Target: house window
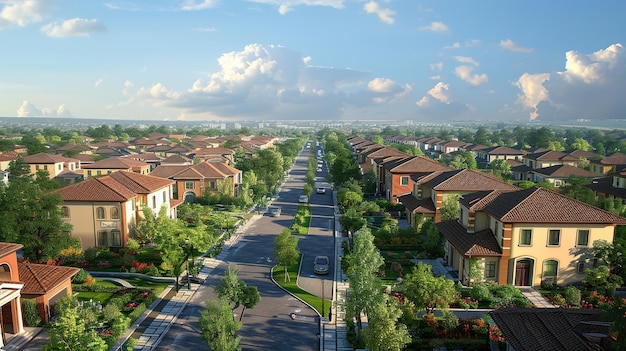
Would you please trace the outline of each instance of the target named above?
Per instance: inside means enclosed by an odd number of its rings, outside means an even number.
[[[558,262],[555,260],[545,260],[543,266],[543,273],[544,277],[556,278],[557,274],[558,266]]]
[[[187,181],[186,183],[185,181],[185,189],[189,190],[190,189],[194,189],[194,182]]]
[[[167,202],[166,193],[166,191],[163,191],[162,194],[162,201],[163,203]]]
[[[577,246],[588,246],[589,240],[589,230],[579,230],[577,236]]]
[[[156,197],[154,194],[152,197],[152,208],[155,209],[156,209],[157,205],[156,207]]]
[[[112,230],[110,233],[110,245],[115,247],[119,247],[122,246],[121,243],[121,231],[119,230]]]
[[[118,208],[116,207],[112,207],[110,211],[111,215],[111,219],[120,219],[120,213]]]
[[[90,170],[87,171],[87,176],[90,177],[92,176],[92,171]]]
[[[210,181],[210,188],[211,190],[215,190],[216,188],[216,182],[214,181]]]
[[[554,186],[558,188],[559,187],[562,185],[562,181],[560,180],[555,180],[554,185]]]
[[[47,165],[44,165],[44,170],[48,170],[48,169]]]
[[[551,230],[549,231],[548,240],[548,246],[556,246],[560,245],[560,230]]]
[[[57,168],[58,171],[61,171],[62,170],[62,166],[60,163]]]
[[[585,272],[585,262],[581,261],[582,262],[578,262],[576,268],[577,273],[579,273],[580,274]]]
[[[102,171],[101,170],[97,170],[96,173],[99,177],[102,173]]]
[[[108,232],[106,231],[99,231],[98,234],[98,246],[101,247],[108,247]]]
[[[121,230],[111,230],[110,232],[104,231],[98,231],[98,247],[121,247]]]
[[[528,229],[522,229],[520,233],[519,246],[530,246],[532,241],[532,230]]]
[[[408,185],[409,183],[409,177],[407,176],[402,176],[400,179],[400,184],[404,186]]]
[[[490,279],[492,279],[496,277],[496,262],[494,261],[487,261],[485,265],[485,278]]]
[[[68,207],[66,206],[62,206],[61,209],[61,217],[64,218],[70,218],[70,212]]]
[[[96,218],[99,219],[105,219],[105,209],[103,207],[99,207],[97,208],[96,209]]]

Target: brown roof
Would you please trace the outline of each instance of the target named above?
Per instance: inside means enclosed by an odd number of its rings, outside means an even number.
[[[390,167],[385,166],[390,172],[395,173],[420,173],[440,171],[446,171],[451,170],[451,168],[429,158],[422,156],[415,156],[409,158],[405,160],[401,160],[394,164],[390,165]]]
[[[51,154],[45,153],[41,152],[43,153],[39,153],[23,157],[23,159],[26,163],[33,164],[49,164],[63,162],[74,162],[78,163],[80,160],[65,157],[61,155]]]
[[[0,258],[8,255],[19,250],[23,247],[23,245],[14,243],[2,242],[0,242]]]
[[[140,167],[149,166],[148,163],[130,158],[112,157],[114,158],[107,158],[96,162],[92,164],[86,165],[81,168],[85,169],[129,169],[135,167]]]
[[[539,152],[525,155],[524,158],[535,160],[544,161],[564,161],[575,162],[579,160],[579,158],[563,152],[557,151],[549,150],[547,151]]]
[[[471,191],[494,190],[505,190],[518,189],[517,187],[505,182],[499,178],[492,175],[475,170],[465,169],[459,169],[440,173],[424,184],[425,185],[437,191]]]
[[[412,213],[416,213],[435,214],[436,209],[434,204],[431,198],[417,199],[411,194],[407,194],[398,197],[399,202],[403,204],[406,208],[408,210]]]
[[[453,245],[458,252],[467,257],[480,256],[478,257],[495,256],[502,256],[502,251],[494,235],[490,229],[483,230],[473,233],[468,233],[464,227],[455,219],[444,221],[434,224],[437,228],[446,239]]]
[[[195,165],[159,165],[150,174],[159,177],[179,180],[188,179],[200,179],[209,178],[222,179],[239,172],[240,171],[223,163],[214,162],[201,162]]]
[[[19,263],[18,266],[20,281],[24,283],[22,290],[22,294],[33,295],[42,295],[54,289],[61,284],[74,277],[79,272],[79,268],[62,266],[55,266],[42,264],[24,263]]]
[[[494,155],[524,155],[524,152],[520,150],[515,149],[505,146],[496,146],[492,147],[486,148],[479,150],[482,152],[489,153],[487,154]]]
[[[619,165],[626,164],[626,154],[622,154],[622,153],[617,152],[615,153],[610,155],[600,160],[600,163],[606,165]]]
[[[578,351],[599,350],[598,346],[584,337],[585,329],[584,324],[588,323],[594,332],[598,330],[593,325],[604,325],[604,330],[608,329],[607,324],[598,321],[602,310],[594,309],[584,309],[524,308],[501,308],[488,312],[502,332],[507,342],[517,351]]]
[[[482,210],[494,216],[503,222],[532,223],[589,223],[612,224],[626,224],[626,219],[596,207],[544,188],[530,188],[516,191],[503,192],[484,205]]]
[[[575,176],[589,178],[598,177],[594,173],[581,168],[569,165],[556,165],[554,166],[546,167],[538,169],[534,169],[533,172],[539,174],[554,178],[567,178],[570,176]]]

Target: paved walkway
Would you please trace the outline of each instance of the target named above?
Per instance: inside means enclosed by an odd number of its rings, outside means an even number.
[[[557,308],[547,300],[540,292],[535,289],[531,287],[520,287],[519,289],[522,293],[535,307],[542,308]]]

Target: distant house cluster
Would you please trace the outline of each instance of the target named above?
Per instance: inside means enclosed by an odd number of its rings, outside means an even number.
[[[432,219],[445,239],[444,264],[458,275],[458,280],[466,284],[472,281],[488,281],[519,286],[539,286],[543,283],[571,284],[581,282],[586,269],[594,265],[588,254],[595,240],[613,241],[615,225],[626,224],[626,219],[611,213],[544,188],[521,189],[486,172],[467,169],[453,169],[435,160],[460,151],[471,152],[478,164],[486,165],[495,160],[504,160],[511,165],[514,180],[529,180],[535,182],[550,182],[557,188],[564,185],[571,174],[593,180],[589,186],[598,197],[626,199],[626,172],[620,170],[626,166],[626,155],[616,154],[606,157],[578,150],[559,152],[542,149],[524,151],[502,146],[489,147],[433,138],[389,137],[385,141],[389,143],[403,143],[419,148],[426,156],[411,156],[391,147],[378,144],[358,136],[348,138],[363,173],[373,172],[376,182],[376,192],[392,202],[402,203],[406,210],[406,216],[411,226],[418,227],[427,219]],[[458,220],[441,220],[441,210],[444,203],[449,198],[458,198],[460,212]],[[590,171],[577,167],[582,157],[590,162]],[[480,270],[478,276],[470,275],[470,266]]]

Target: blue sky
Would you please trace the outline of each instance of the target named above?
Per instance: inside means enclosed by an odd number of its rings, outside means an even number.
[[[31,116],[158,120],[411,120],[415,121],[492,120],[523,123],[531,119],[541,120],[626,118],[626,52],[625,0],[587,1],[529,1],[306,0],[0,0],[0,116]]]

